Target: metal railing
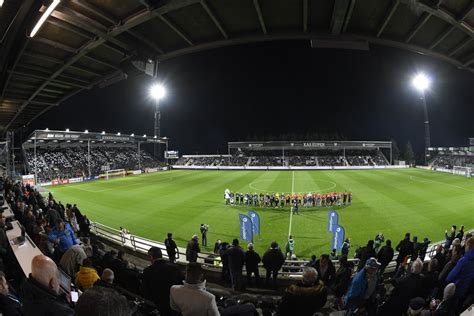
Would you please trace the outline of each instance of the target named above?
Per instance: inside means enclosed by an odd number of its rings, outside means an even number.
[[[164,243],[159,242],[131,234],[128,234],[121,231],[99,223],[91,221],[91,232],[96,235],[123,247],[142,254],[147,254],[150,247],[159,247],[163,252],[163,257],[168,258]],[[290,278],[302,275],[302,268],[308,264],[309,260],[286,260],[279,274]],[[221,269],[222,265],[220,257],[213,253],[205,252],[198,253],[198,262],[211,269]],[[436,247],[440,244],[444,244],[443,240],[429,245],[424,261],[429,261],[436,254]],[[186,258],[186,249],[178,246],[177,262],[187,263]],[[384,271],[388,272],[394,271],[396,264],[396,259],[399,253],[395,253],[393,258]],[[359,259],[347,259],[353,262],[356,267],[359,263]],[[339,263],[337,260],[332,262],[337,270]]]

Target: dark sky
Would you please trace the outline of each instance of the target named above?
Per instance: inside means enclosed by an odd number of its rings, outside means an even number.
[[[433,146],[467,146],[467,137],[474,137],[474,74],[457,68],[445,62],[421,55],[391,48],[372,46],[370,51],[311,49],[308,41],[285,41],[252,44],[215,49],[162,62],[159,69],[159,79],[166,85],[167,96],[160,104],[162,112],[162,135],[171,138],[170,149],[177,149],[183,154],[224,152],[227,141],[239,141],[255,136],[261,137],[291,133],[304,135],[309,132],[340,133],[350,140],[383,140],[396,139],[401,147],[409,140],[418,152],[423,149],[423,108],[415,90],[410,85],[411,78],[419,69],[430,75],[433,81],[431,89],[427,93]],[[153,134],[153,103],[148,96],[148,88],[153,80],[149,76],[141,75],[102,89],[98,88],[78,94],[33,122],[31,128],[40,128],[100,131],[143,134]]]

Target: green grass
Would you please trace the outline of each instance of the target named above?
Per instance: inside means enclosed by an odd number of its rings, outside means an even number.
[[[246,207],[224,206],[223,195],[225,189],[242,192],[268,191],[291,192],[294,176],[294,191],[310,191],[323,192],[348,190],[353,192],[353,206],[339,208],[339,223],[345,227],[347,237],[351,238],[353,246],[364,245],[379,232],[383,232],[387,238],[397,243],[407,231],[421,238],[427,236],[434,241],[443,240],[445,230],[453,224],[464,224],[467,229],[474,228],[474,179],[417,169],[399,170],[289,171],[197,171],[179,170],[150,174],[60,186],[50,187],[56,199],[64,203],[74,203],[93,220],[112,227],[124,226],[134,234],[162,242],[168,233],[172,231],[179,246],[184,246],[193,234],[199,234],[199,224],[206,223],[210,225],[208,237],[210,251],[216,239],[231,240],[239,236],[238,214],[248,212]],[[296,242],[296,254],[301,257],[330,252],[330,235],[327,231],[327,209],[301,209],[299,216],[293,216],[292,233]],[[259,212],[262,223],[261,241],[254,242],[258,251],[263,252],[274,239],[284,247],[288,233],[290,218],[290,209],[254,208]]]

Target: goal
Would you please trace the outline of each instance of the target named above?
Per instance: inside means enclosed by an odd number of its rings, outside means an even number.
[[[474,169],[473,167],[459,166],[453,166],[453,174],[455,175],[459,175],[469,177],[474,176]]]
[[[110,179],[108,178],[121,177],[126,176],[126,172],[125,169],[115,169],[113,170],[107,170],[105,174],[105,179],[108,180]]]

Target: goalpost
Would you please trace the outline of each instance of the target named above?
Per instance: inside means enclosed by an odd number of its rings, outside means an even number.
[[[474,176],[474,169],[473,167],[459,166],[453,166],[453,175],[459,175],[463,176],[468,177]]]
[[[126,176],[126,172],[125,169],[115,169],[111,170],[107,170],[105,173],[105,179],[108,180],[109,180],[109,178],[119,177],[123,177]]]

